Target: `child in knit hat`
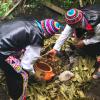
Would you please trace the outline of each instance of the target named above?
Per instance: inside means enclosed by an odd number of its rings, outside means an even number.
[[[75,8],[71,8],[73,9],[70,9],[66,12],[65,17],[66,25],[63,31],[62,32],[62,33],[56,42],[52,50],[49,51],[49,54],[55,55],[58,52],[56,51],[60,51],[61,47],[64,43],[65,40],[72,36],[74,36],[77,41],[77,44],[76,42],[75,47],[81,50],[86,54],[90,56],[97,57],[95,56],[100,55],[100,15],[99,11],[96,11],[91,8],[91,10],[87,9],[80,10]],[[93,75],[93,78],[96,79],[100,78],[100,74],[97,73],[100,73],[100,68],[99,66],[98,72]]]
[[[36,61],[40,56],[40,52],[42,48],[44,43],[43,44],[44,39],[49,38],[57,33],[60,29],[60,24],[56,21],[52,19],[46,19],[41,21],[35,20],[30,20],[23,19],[19,20],[14,20],[1,24],[0,25],[0,68],[4,71],[6,78],[8,89],[10,97],[14,100],[18,100],[18,98],[22,95],[23,87],[23,81],[28,78],[27,76],[27,72],[28,74],[33,73],[34,75],[34,69],[32,65],[30,64],[34,64]],[[8,56],[13,56],[15,55],[24,48],[26,48],[25,52],[21,60],[21,65],[22,69],[16,67],[15,65],[14,67],[10,66],[14,64],[13,59],[15,59],[15,58]],[[17,64],[18,64],[18,61],[16,59]],[[9,62],[10,64],[7,63]],[[24,96],[23,98],[25,98]],[[22,98],[21,100],[23,100]],[[21,71],[22,70],[24,71]]]

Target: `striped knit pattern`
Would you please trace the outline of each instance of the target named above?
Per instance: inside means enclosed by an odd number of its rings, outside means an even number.
[[[71,24],[75,24],[80,21],[82,20],[83,16],[82,10],[81,12],[80,10],[73,8],[75,9],[72,9],[68,10],[66,14],[65,13],[65,17],[66,23],[70,25]]]
[[[44,19],[46,20],[42,20],[41,23],[42,28],[44,32],[47,36],[52,36],[53,35],[60,30],[60,24],[56,21],[52,19]]]

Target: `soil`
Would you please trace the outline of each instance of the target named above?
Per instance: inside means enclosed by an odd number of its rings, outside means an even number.
[[[94,98],[94,100],[100,100],[100,80],[93,80],[93,83],[92,83],[90,88],[87,94],[89,97]]]

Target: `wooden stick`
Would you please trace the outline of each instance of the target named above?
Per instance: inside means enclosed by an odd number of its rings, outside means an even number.
[[[83,1],[81,0],[79,0],[80,7],[83,7]]]
[[[43,5],[55,11],[60,14],[64,15],[66,12],[65,10],[49,2],[45,0],[46,1],[42,2]]]

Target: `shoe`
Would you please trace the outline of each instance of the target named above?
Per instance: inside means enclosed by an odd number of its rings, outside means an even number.
[[[100,77],[100,66],[95,73],[94,72],[93,79],[99,79]]]

